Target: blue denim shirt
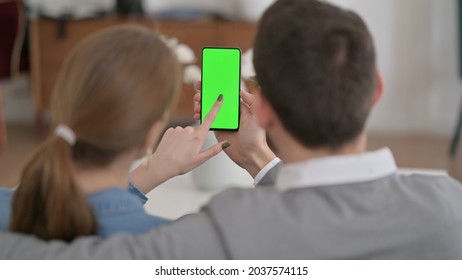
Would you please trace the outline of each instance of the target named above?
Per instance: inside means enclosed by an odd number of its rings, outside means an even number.
[[[150,215],[146,213],[143,206],[148,201],[147,197],[136,188],[133,184],[129,183],[128,189],[114,188],[91,194],[87,197],[87,201],[91,206],[98,222],[98,235],[102,237],[108,237],[117,233],[125,233],[140,234],[170,222],[171,221]],[[12,200],[15,190],[0,188],[0,230],[6,231],[9,227]]]

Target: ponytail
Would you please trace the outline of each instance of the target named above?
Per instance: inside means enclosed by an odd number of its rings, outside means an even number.
[[[71,241],[78,236],[96,234],[97,226],[96,219],[89,204],[75,182],[71,162],[71,150],[68,143],[63,139],[53,135],[40,147],[23,170],[20,184],[14,196],[12,204],[12,213],[10,225],[10,229],[15,232],[35,235],[45,240],[58,239]]]

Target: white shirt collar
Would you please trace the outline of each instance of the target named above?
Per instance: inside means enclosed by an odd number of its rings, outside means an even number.
[[[391,151],[387,148],[372,152],[368,152],[356,155],[340,156],[333,156],[317,159],[313,159],[298,163],[283,165],[276,181],[276,187],[280,190],[284,191],[289,189],[309,187],[318,187],[323,186],[356,183],[376,180],[390,175],[397,172],[397,167]]]

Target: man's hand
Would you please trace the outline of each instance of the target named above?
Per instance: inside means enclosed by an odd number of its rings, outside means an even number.
[[[248,171],[254,179],[260,170],[276,157],[267,144],[265,131],[258,125],[255,116],[255,111],[254,96],[242,90],[240,94],[241,98],[240,107],[241,114],[239,131],[235,132],[220,131],[216,131],[215,135],[218,141],[228,141],[232,145],[224,152],[237,164]],[[200,121],[201,105],[201,93],[199,92],[194,95],[194,118]],[[201,82],[196,82],[195,87],[198,91],[201,87]]]
[[[147,165],[138,167],[130,175],[131,180],[143,193],[147,193],[157,186],[173,177],[184,174],[195,168],[219,153],[224,149],[228,148],[230,144],[226,141],[221,141],[213,146],[203,151],[201,149],[211,126],[214,121],[223,101],[223,96],[222,94],[209,112],[201,126],[194,128],[189,126],[184,128],[182,127],[171,128],[166,131],[157,148],[155,153],[148,159]]]

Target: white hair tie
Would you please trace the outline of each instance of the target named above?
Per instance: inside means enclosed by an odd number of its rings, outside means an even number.
[[[63,124],[59,124],[55,129],[54,133],[56,136],[61,138],[65,140],[70,146],[74,146],[74,145],[76,142],[76,136],[72,129],[67,126]]]

